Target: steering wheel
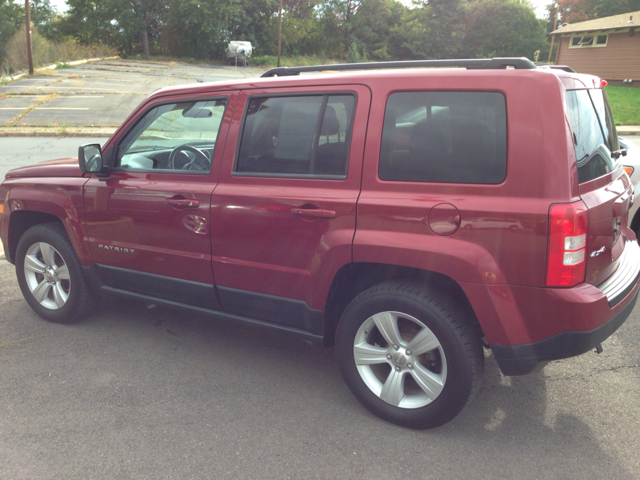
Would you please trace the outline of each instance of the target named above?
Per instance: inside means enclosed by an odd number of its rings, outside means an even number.
[[[211,161],[205,153],[197,148],[187,145],[181,145],[174,148],[169,155],[168,166],[169,169],[176,169],[175,162],[178,153],[183,152],[190,152],[195,155],[192,159],[188,154],[184,154],[187,158],[187,163],[178,168],[185,170],[197,170],[208,171],[211,166]]]

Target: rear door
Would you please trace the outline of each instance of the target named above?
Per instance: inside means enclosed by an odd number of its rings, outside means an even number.
[[[628,229],[628,214],[632,199],[632,186],[628,177],[620,167],[617,135],[605,92],[601,89],[568,90],[567,96],[578,170],[578,179],[580,186],[580,195],[588,210],[587,259],[585,282],[598,286],[614,273],[617,269],[630,233]]]
[[[331,281],[339,267],[351,261],[351,249],[355,228],[356,201],[359,193],[364,143],[370,98],[369,90],[359,84],[317,88],[305,87],[247,91],[241,93],[224,155],[218,186],[213,194],[211,211],[213,268],[223,311],[321,334],[322,312]]]

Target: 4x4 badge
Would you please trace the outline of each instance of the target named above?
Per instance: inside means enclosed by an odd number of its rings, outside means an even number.
[[[606,247],[604,246],[599,249],[600,250],[593,251],[589,256],[593,258],[598,256],[602,253],[606,251]]]

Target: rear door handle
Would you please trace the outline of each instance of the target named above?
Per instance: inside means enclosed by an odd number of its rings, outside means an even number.
[[[292,214],[298,216],[305,216],[317,218],[336,218],[336,211],[325,209],[298,208],[292,208],[291,211]]]
[[[170,197],[165,199],[165,203],[170,206],[176,208],[180,209],[189,208],[199,208],[199,202],[198,200],[183,198],[185,197]]]

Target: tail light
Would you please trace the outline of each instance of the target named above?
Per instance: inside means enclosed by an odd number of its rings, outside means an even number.
[[[549,219],[549,243],[546,286],[571,287],[584,281],[586,265],[586,249],[588,226],[588,210],[584,202],[580,201],[570,204],[551,205]]]

